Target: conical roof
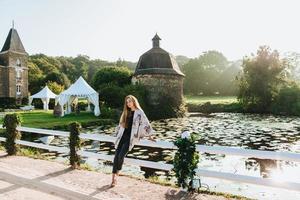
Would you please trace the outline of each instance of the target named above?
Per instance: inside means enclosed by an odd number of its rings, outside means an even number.
[[[153,47],[148,51],[141,56],[140,56],[134,75],[145,74],[169,74],[181,76],[185,76],[181,71],[173,55],[172,55],[166,51],[161,48],[160,49],[159,43],[160,37],[156,34],[152,40],[153,42]]]
[[[16,29],[12,28],[11,28],[7,37],[4,44],[3,48],[2,48],[1,52],[8,51],[14,51],[20,53],[26,53],[26,52],[19,36]]]

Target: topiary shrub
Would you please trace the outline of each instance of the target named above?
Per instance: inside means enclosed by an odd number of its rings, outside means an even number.
[[[81,158],[80,157],[77,153],[78,149],[79,151],[81,147],[81,141],[79,137],[80,134],[81,124],[77,122],[73,122],[69,124],[70,132],[69,142],[70,154],[70,164],[73,169],[79,168],[80,166],[80,162]]]
[[[5,148],[7,152],[8,155],[16,155],[19,149],[19,145],[16,144],[15,141],[21,138],[21,134],[17,129],[16,130],[17,126],[21,125],[21,119],[19,115],[15,113],[13,114],[6,114],[3,121],[3,127],[7,128],[6,129],[5,134],[6,139]]]
[[[184,189],[187,188],[189,192],[193,190],[192,185],[192,181],[195,175],[196,175],[195,170],[199,161],[199,154],[196,150],[196,142],[197,138],[195,133],[189,134],[188,132],[184,132],[181,137],[177,139],[174,143],[178,148],[177,152],[175,153],[174,162],[173,160],[174,167],[173,169],[175,173],[177,179],[177,183],[176,184]]]

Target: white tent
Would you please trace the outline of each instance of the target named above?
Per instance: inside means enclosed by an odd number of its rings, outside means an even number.
[[[32,101],[34,100],[32,99],[38,98],[42,100],[43,104],[43,106],[44,110],[48,110],[50,108],[48,107],[50,99],[55,99],[57,95],[52,92],[48,87],[49,86],[45,86],[41,91],[29,97],[29,105],[31,105]]]
[[[71,113],[71,105],[73,101],[78,99],[79,98],[87,98],[88,100],[88,107],[91,102],[95,107],[94,112],[95,116],[99,116],[100,114],[99,101],[99,95],[82,77],[78,77],[80,78],[66,90],[64,91],[60,94],[59,95],[56,100],[56,103],[59,103],[62,108],[63,111],[64,105],[67,105],[67,109],[65,112],[67,114]],[[63,113],[62,111],[62,116],[64,116],[64,111]]]

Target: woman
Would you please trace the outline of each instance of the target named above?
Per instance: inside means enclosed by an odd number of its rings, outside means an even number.
[[[116,184],[116,176],[122,168],[123,162],[126,155],[141,138],[145,137],[149,137],[150,140],[154,141],[156,140],[152,138],[153,130],[151,125],[145,114],[141,108],[137,99],[132,95],[127,95],[125,99],[123,111],[121,116],[119,124],[116,129],[117,137],[115,143],[115,150],[116,148],[113,164],[112,176],[112,180],[111,187],[114,187]]]

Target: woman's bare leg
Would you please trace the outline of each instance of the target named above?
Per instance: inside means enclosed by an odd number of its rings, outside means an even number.
[[[117,175],[118,174],[114,173],[112,175],[112,181],[111,186],[114,187],[116,185],[117,181],[116,177]]]

